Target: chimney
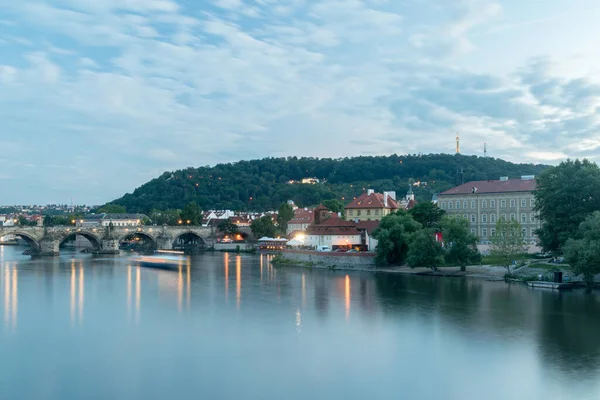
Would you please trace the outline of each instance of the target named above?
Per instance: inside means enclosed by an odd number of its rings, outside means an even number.
[[[508,177],[506,176],[502,176],[504,177],[500,177],[500,181],[508,181]]]
[[[374,194],[374,190],[372,189],[368,189],[367,191],[367,195],[371,195]]]

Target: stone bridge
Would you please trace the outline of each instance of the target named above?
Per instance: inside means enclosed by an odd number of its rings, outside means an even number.
[[[128,227],[104,227],[84,228],[68,226],[62,227],[27,227],[16,226],[12,227],[0,227],[0,238],[9,235],[14,235],[23,239],[31,246],[31,255],[42,256],[58,256],[60,245],[66,240],[74,235],[81,235],[90,241],[93,247],[93,252],[97,254],[118,254],[120,242],[128,237],[137,236],[150,241],[156,249],[171,250],[175,242],[183,236],[189,234],[197,237],[199,242],[206,245],[211,235],[211,228],[199,226],[150,226]]]

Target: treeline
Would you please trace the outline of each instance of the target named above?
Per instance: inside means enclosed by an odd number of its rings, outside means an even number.
[[[396,190],[401,198],[406,192],[410,182],[427,182],[427,186],[414,187],[417,200],[429,200],[433,194],[454,186],[462,181],[496,179],[501,176],[518,177],[522,175],[537,175],[547,167],[542,165],[524,164],[515,164],[498,159],[458,155],[432,154],[428,155],[400,155],[335,159],[303,158],[292,157],[284,158],[270,158],[186,169],[165,173],[111,203],[124,206],[128,212],[148,213],[152,210],[182,209],[188,203],[195,202],[203,209],[230,209],[240,211],[264,211],[277,209],[281,203],[291,199],[300,207],[314,206],[326,200],[336,199],[346,203],[369,188],[379,191]],[[310,177],[316,177],[322,182],[318,184],[289,184]]]

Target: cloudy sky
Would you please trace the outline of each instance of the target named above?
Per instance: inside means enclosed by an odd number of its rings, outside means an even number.
[[[328,157],[400,153],[453,152],[455,132],[460,132],[463,153],[481,155],[486,141],[489,155],[515,161],[555,163],[567,157],[589,157],[597,160],[600,153],[599,118],[596,112],[600,97],[600,2],[593,0],[559,0],[51,0],[0,0],[0,204],[27,203],[56,203],[99,204],[119,196],[167,170],[269,156],[298,155]]]

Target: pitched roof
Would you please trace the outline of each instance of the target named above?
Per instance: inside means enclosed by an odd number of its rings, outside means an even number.
[[[309,223],[309,224],[314,222],[315,213],[312,211],[314,210],[296,209],[294,217],[288,222],[288,226],[290,224],[304,224]]]
[[[147,216],[143,214],[130,214],[124,213],[126,214],[112,213],[103,213],[99,214],[89,214],[83,217],[84,220],[124,220],[141,219]]]
[[[314,212],[321,211],[326,210],[324,211],[329,211],[329,209],[322,204],[321,204],[315,208],[314,211]]]
[[[359,233],[354,222],[344,220],[339,218],[337,214],[333,214],[326,219],[320,224],[311,224],[306,230],[306,234],[311,235],[358,235]]]
[[[371,209],[376,208],[383,209],[381,208],[398,209],[399,207],[397,201],[388,196],[388,205],[386,208],[385,203],[384,194],[378,193],[373,193],[369,194],[365,192],[345,207],[347,209]]]
[[[453,188],[439,194],[438,196],[445,195],[456,195],[493,193],[520,192],[526,192],[535,190],[536,186],[536,180],[534,179],[527,180],[519,179],[511,179],[503,181],[499,180],[477,181],[472,181]]]
[[[358,230],[366,230],[369,235],[371,235],[375,229],[379,226],[380,222],[379,220],[369,220],[365,221],[360,221],[356,223],[356,226]]]

